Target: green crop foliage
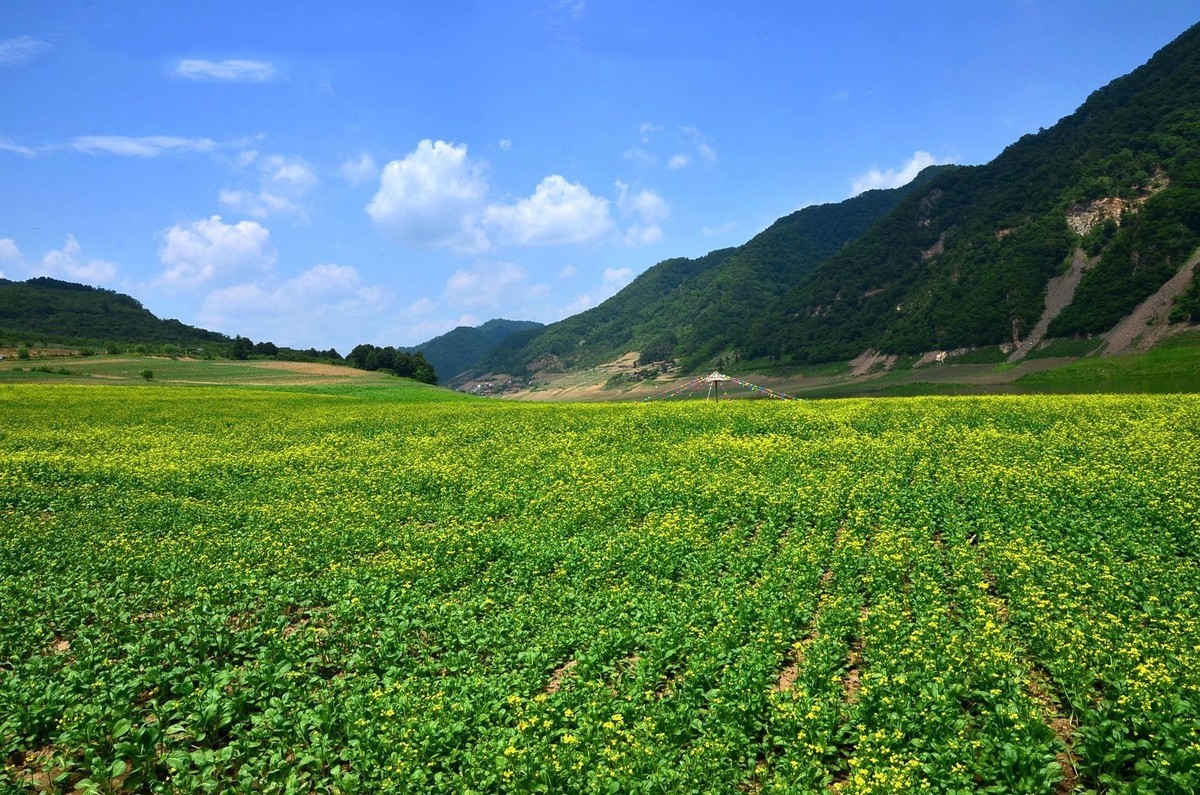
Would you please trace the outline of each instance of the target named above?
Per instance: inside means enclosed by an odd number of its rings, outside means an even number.
[[[544,405],[439,397],[439,389],[169,389],[0,383],[0,757],[9,789],[116,792],[819,792],[1055,792],[1065,776],[1081,791],[1184,792],[1200,789],[1200,457],[1200,398],[1193,396],[1058,396],[672,404]]]

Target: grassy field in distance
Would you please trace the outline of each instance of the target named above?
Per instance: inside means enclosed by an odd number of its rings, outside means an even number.
[[[387,374],[360,370],[347,366],[317,363],[264,360],[212,360],[126,354],[122,355],[58,356],[21,360],[11,356],[0,363],[0,384],[24,381],[110,384],[291,386],[343,383],[362,386],[403,382]],[[153,374],[149,380],[142,375],[147,369]]]
[[[974,361],[988,352],[977,352],[945,363],[913,367],[914,357],[901,358],[893,369],[853,376],[849,363],[830,363],[790,374],[767,367],[759,374],[752,362],[743,369],[736,362],[724,368],[745,379],[802,398],[991,394],[1200,392],[1200,329],[1174,335],[1148,352],[1109,357],[1082,355],[1098,346],[1094,340],[1062,340],[1016,364]],[[210,360],[129,354],[88,356],[64,355],[21,360],[9,354],[0,364],[0,384],[26,381],[123,384],[147,383],[142,371],[151,370],[150,384],[180,385],[312,386],[341,384],[397,386],[400,379],[339,365],[263,360]],[[530,388],[505,397],[542,402],[596,402],[641,400],[669,390],[688,378],[663,376],[643,382],[615,380],[611,368],[540,376]],[[731,388],[726,396],[739,399],[753,396]]]
[[[733,363],[720,367],[728,373],[799,398],[827,398],[944,395],[1072,393],[1135,393],[1200,392],[1200,329],[1178,333],[1147,352],[1108,357],[1087,354],[1099,347],[1101,340],[1059,340],[1015,365],[996,360],[999,351],[977,351],[948,359],[945,363],[914,366],[917,357],[898,357],[894,367],[854,375],[849,362],[823,364],[796,372],[781,371],[762,362]],[[693,376],[660,376],[640,382],[624,377],[613,378],[615,362],[591,371],[539,375],[532,387],[509,396],[517,399],[539,401],[595,401],[640,400],[669,391]],[[758,396],[730,387],[728,397],[739,399]],[[702,389],[691,395],[703,399],[707,391]]]

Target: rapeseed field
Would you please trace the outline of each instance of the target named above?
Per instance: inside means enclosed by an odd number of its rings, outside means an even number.
[[[8,787],[28,791],[147,792],[945,793],[1190,792],[1200,789],[1200,401],[1197,396],[1073,396],[550,406],[431,398],[436,392],[14,385],[0,386],[0,745]]]

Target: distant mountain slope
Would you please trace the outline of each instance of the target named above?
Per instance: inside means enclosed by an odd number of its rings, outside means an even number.
[[[449,381],[456,375],[473,367],[494,350],[499,343],[515,333],[543,328],[543,324],[532,321],[515,321],[503,319],[493,319],[477,327],[459,326],[451,331],[413,347],[413,351],[422,353],[425,359],[432,365],[443,381]]]
[[[906,196],[951,167],[930,167],[904,188],[870,191],[839,203],[808,207],[780,219],[743,246],[715,251],[697,259],[673,258],[653,266],[601,305],[545,327],[542,331],[513,338],[500,346],[485,368],[522,374],[529,365],[550,362],[558,366],[590,365],[608,360],[631,350],[654,350],[660,358],[674,357],[689,365],[700,363],[728,347],[731,333],[841,248],[860,237]]]
[[[1197,25],[1159,52],[1145,65],[1094,93],[1078,110],[1049,129],[1021,138],[988,165],[940,173],[859,240],[833,256],[771,307],[765,317],[729,340],[750,356],[770,356],[796,363],[848,359],[870,347],[893,354],[1022,340],[1040,319],[1047,281],[1066,268],[1073,251],[1080,247],[1096,261],[1083,275],[1073,300],[1049,326],[1051,336],[1104,332],[1174,274],[1200,242],[1200,29]]]
[[[1200,243],[1200,26],[1195,26],[1158,52],[1145,66],[1097,91],[1075,112],[1047,130],[1024,136],[986,166],[932,168],[901,190],[863,195],[839,204],[806,209],[784,218],[743,246],[657,264],[602,305],[533,333],[514,335],[499,346],[485,368],[520,375],[539,368],[566,369],[594,365],[634,349],[674,359],[693,371],[724,355],[799,364],[851,359],[871,347],[891,354],[1021,342],[1032,332],[1044,312],[1047,284],[1084,251],[1087,265],[1069,302],[1049,323],[1049,336],[1105,333],[1175,274]],[[1200,288],[1194,285],[1180,296],[1172,318],[1196,318]]]
[[[12,335],[27,335],[59,342],[78,341],[192,345],[231,342],[227,336],[184,324],[176,320],[160,320],[132,297],[109,290],[42,277],[22,282],[0,279],[0,331]]]

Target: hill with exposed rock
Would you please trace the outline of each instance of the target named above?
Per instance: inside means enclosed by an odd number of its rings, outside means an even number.
[[[600,306],[541,329],[511,336],[482,367],[525,377],[532,371],[583,369],[636,350],[646,358],[675,359],[686,372],[734,361],[786,367],[849,360],[869,352],[887,356],[997,347],[1018,358],[1051,339],[1105,335],[1148,344],[1163,333],[1145,334],[1151,323],[1161,326],[1200,319],[1200,287],[1192,276],[1200,240],[1200,26],[1194,26],[1133,72],[1094,92],[1076,111],[1049,128],[1020,138],[986,166],[931,168],[903,189],[876,192],[791,214],[740,247],[659,263]]]

